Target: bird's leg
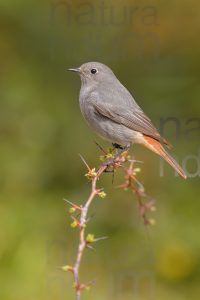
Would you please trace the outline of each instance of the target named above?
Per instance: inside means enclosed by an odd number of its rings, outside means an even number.
[[[119,146],[122,148],[120,148],[121,150],[111,159],[103,163],[103,166],[109,166],[113,164],[117,158],[121,156],[121,154],[125,152],[130,149],[131,144],[127,144],[127,145],[123,147]]]

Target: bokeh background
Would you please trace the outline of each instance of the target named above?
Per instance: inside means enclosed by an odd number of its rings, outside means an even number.
[[[70,218],[63,197],[81,204],[87,198],[90,187],[84,175],[86,170],[78,155],[82,154],[91,166],[99,166],[99,151],[94,143],[94,139],[107,148],[109,145],[94,135],[85,123],[80,113],[78,99],[80,81],[77,75],[66,72],[66,68],[75,67],[87,61],[98,61],[108,64],[131,92],[148,115],[174,146],[173,154],[185,168],[190,177],[186,181],[174,176],[173,170],[165,164],[162,170],[158,157],[139,146],[133,147],[132,154],[144,162],[139,178],[145,185],[147,193],[157,200],[157,210],[151,217],[156,218],[156,225],[147,229],[140,220],[133,195],[113,188],[110,175],[106,174],[99,185],[104,187],[107,194],[106,199],[97,199],[90,211],[92,218],[87,230],[97,236],[109,236],[108,240],[99,242],[96,246],[96,251],[87,251],[84,257],[81,273],[83,281],[97,280],[91,291],[83,293],[83,299],[149,300],[153,299],[172,300],[199,299],[200,289],[200,200],[199,196],[200,156],[199,142],[200,136],[200,83],[199,79],[200,51],[200,6],[198,0],[106,1],[24,1],[0,0],[0,57],[1,63],[0,96],[0,229],[0,298],[5,300],[42,299],[54,300],[74,299],[71,274],[61,272],[58,267],[73,262],[76,254],[78,231],[70,227]],[[116,184],[121,182],[121,178],[116,177]]]

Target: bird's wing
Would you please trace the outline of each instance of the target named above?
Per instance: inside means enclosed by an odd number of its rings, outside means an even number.
[[[120,105],[113,105],[98,101],[94,103],[95,110],[100,114],[105,117],[110,119],[115,122],[119,124],[122,124],[127,127],[135,131],[141,132],[145,135],[152,137],[157,140],[164,143],[164,144],[168,145],[167,141],[161,137],[157,130],[152,123],[150,119],[146,116],[142,110],[130,108],[125,108]]]

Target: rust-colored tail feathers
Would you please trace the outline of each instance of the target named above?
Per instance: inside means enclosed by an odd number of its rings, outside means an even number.
[[[185,179],[187,178],[187,177],[184,171],[175,160],[173,157],[171,157],[163,147],[160,142],[150,137],[146,136],[144,136],[144,141],[145,139],[144,145],[148,148],[154,152],[159,155],[167,161],[172,167],[173,168]]]

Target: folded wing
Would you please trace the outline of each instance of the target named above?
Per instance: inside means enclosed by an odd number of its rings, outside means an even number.
[[[153,138],[169,146],[171,145],[165,140],[165,139],[161,137],[159,133],[152,123],[150,119],[146,116],[142,110],[129,108],[129,109],[122,107],[124,106],[118,105],[112,105],[107,103],[101,102],[100,103],[99,101],[94,103],[94,105],[96,112],[107,118],[111,119],[112,121],[125,126],[135,131],[141,132],[141,133],[145,135]]]

